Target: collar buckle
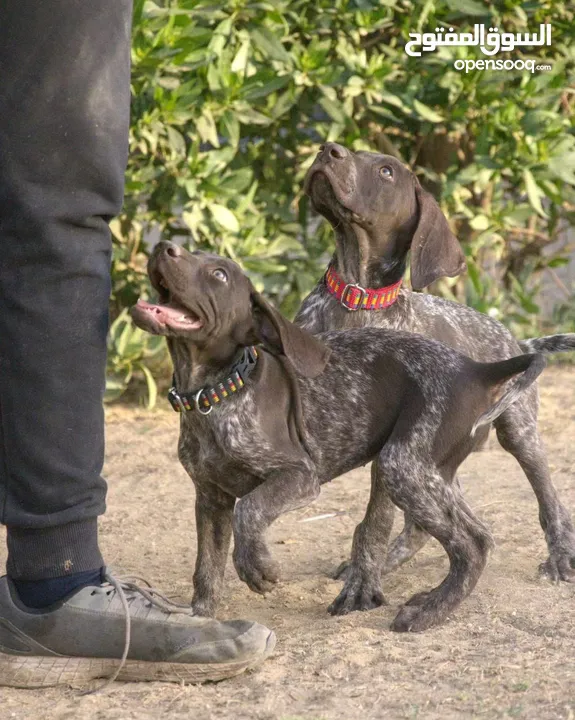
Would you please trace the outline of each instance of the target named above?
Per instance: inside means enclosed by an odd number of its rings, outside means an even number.
[[[184,412],[186,409],[184,404],[182,400],[175,387],[171,387],[168,392],[167,396],[170,403],[173,409],[177,412]]]
[[[368,291],[357,283],[347,283],[342,292],[340,302],[348,311],[356,311],[362,308],[364,298],[368,297]],[[351,299],[348,299],[347,294],[353,287],[360,292],[357,304]]]
[[[349,311],[354,312],[360,310],[375,311],[390,307],[397,301],[402,283],[402,279],[391,285],[377,288],[367,289],[356,283],[346,283],[338,274],[331,263],[324,276],[323,281],[328,293],[332,295],[339,304]]]

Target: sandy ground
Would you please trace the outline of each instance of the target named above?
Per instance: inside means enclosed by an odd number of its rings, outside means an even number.
[[[368,470],[357,470],[325,487],[315,505],[281,518],[271,530],[270,543],[283,568],[283,582],[267,599],[253,594],[236,578],[230,562],[220,618],[252,617],[275,629],[279,640],[274,656],[259,670],[219,684],[183,687],[158,684],[118,684],[102,695],[82,697],[70,690],[24,691],[0,689],[0,716],[7,719],[56,718],[63,720],[118,720],[162,718],[288,720],[399,718],[533,718],[548,720],[575,719],[575,585],[553,585],[536,577],[537,564],[547,556],[532,493],[516,462],[501,450],[493,437],[484,451],[471,457],[461,469],[461,479],[472,506],[492,528],[498,545],[478,586],[445,626],[417,635],[397,635],[387,629],[399,606],[415,592],[436,585],[446,573],[446,557],[434,541],[400,570],[383,580],[388,607],[333,620],[325,611],[341,585],[326,576],[349,552],[353,527],[362,517],[368,497]],[[192,484],[176,459],[177,416],[163,409],[153,413],[114,407],[109,413],[106,475],[109,481],[109,509],[101,524],[102,543],[109,564],[118,570],[144,575],[178,599],[191,598],[195,540]],[[568,507],[575,513],[575,369],[550,368],[542,380],[541,428],[548,447],[554,479]],[[303,523],[304,519],[331,512],[343,512],[332,518]]]

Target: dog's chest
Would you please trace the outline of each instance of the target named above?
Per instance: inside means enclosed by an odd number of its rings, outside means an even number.
[[[216,484],[225,491],[238,497],[245,495],[260,483],[259,471],[263,471],[266,457],[270,452],[269,444],[258,426],[256,409],[252,400],[248,397],[235,400],[227,406],[216,407],[208,416],[186,417],[182,419],[178,451],[180,461],[195,483],[211,482]]]

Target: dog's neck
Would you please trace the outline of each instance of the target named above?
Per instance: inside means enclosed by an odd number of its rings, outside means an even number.
[[[230,369],[243,347],[231,339],[214,345],[199,347],[183,340],[174,341],[169,339],[168,344],[174,367],[174,372],[176,387],[179,391],[187,392],[211,385],[221,380],[223,375]]]
[[[389,238],[384,244],[380,241],[379,245],[390,249],[381,256],[373,256],[373,248],[375,244],[366,229],[356,224],[341,223],[334,228],[336,243],[336,249],[333,262],[336,270],[342,279],[349,283],[357,283],[363,287],[375,289],[391,285],[399,281],[405,275],[407,260],[407,252],[398,254],[397,249],[398,243],[396,238]]]

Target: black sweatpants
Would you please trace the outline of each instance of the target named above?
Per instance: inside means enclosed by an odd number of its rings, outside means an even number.
[[[17,579],[37,580],[97,568],[103,564],[97,540],[97,516],[105,511],[106,484],[101,477],[104,448],[102,396],[104,389],[111,251],[108,221],[121,209],[129,130],[131,0],[2,0],[0,12],[0,520],[8,530],[8,574]]]

